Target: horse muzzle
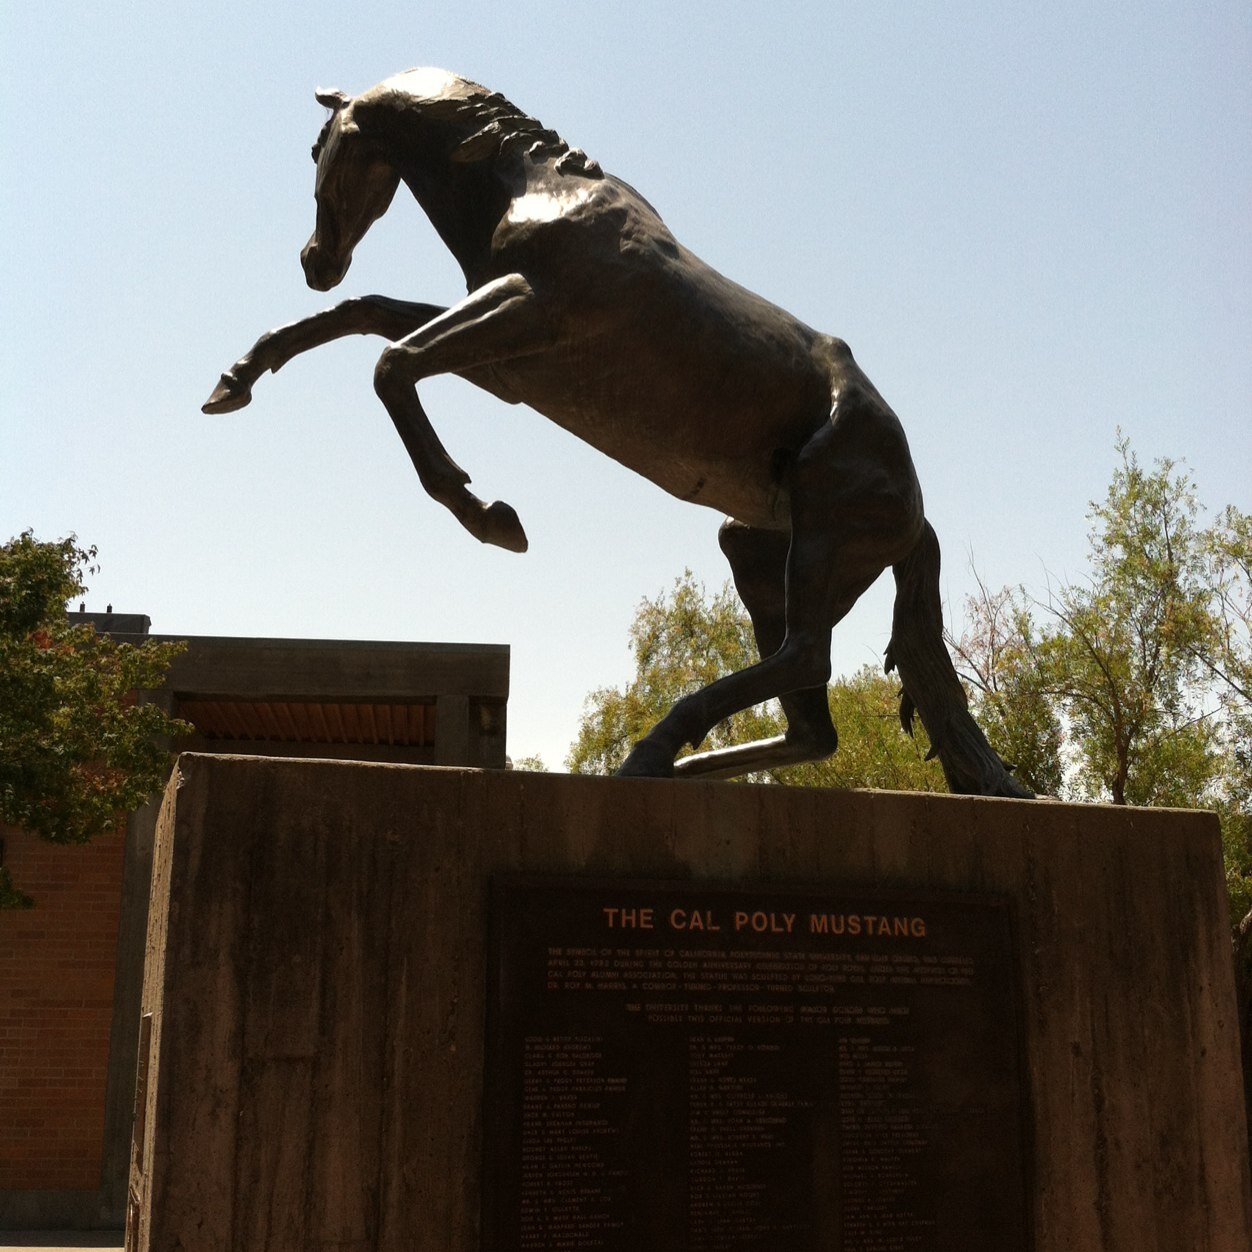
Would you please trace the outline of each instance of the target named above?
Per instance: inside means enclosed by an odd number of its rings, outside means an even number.
[[[340,283],[348,270],[351,260],[351,253],[343,258],[337,258],[330,254],[312,238],[301,251],[301,262],[308,285],[315,290],[328,291]]]

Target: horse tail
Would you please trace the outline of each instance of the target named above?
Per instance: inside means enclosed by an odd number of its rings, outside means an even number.
[[[932,744],[927,758],[938,757],[952,793],[1027,798],[1034,795],[1014,778],[970,714],[967,699],[944,642],[939,580],[940,548],[933,527],[924,520],[922,534],[908,555],[892,568],[897,587],[890,643],[885,656],[885,671],[897,670],[903,687],[900,700],[900,719],[904,730],[912,736],[914,715],[919,714]]]

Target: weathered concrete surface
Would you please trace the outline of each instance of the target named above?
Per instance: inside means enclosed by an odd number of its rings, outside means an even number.
[[[1016,903],[1034,1141],[1036,1247],[1043,1252],[1243,1252],[1249,1231],[1248,1167],[1228,931],[1216,820],[1205,814],[946,797],[186,755],[165,803],[158,838],[143,1005],[154,1017],[144,1146],[131,1178],[142,1212],[130,1246],[155,1252],[196,1249],[478,1252],[486,880],[498,871],[797,884],[833,882],[1005,893]]]

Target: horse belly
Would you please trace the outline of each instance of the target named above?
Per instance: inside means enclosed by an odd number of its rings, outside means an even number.
[[[781,475],[787,463],[828,416],[831,400],[829,376],[814,359],[815,333],[769,304],[721,279],[729,291],[692,281],[690,272],[678,274],[679,281],[653,281],[606,315],[602,307],[580,322],[594,331],[564,335],[555,350],[497,367],[518,398],[580,438],[678,498],[704,504],[752,525],[786,529],[789,504]],[[572,309],[565,326],[580,325]]]

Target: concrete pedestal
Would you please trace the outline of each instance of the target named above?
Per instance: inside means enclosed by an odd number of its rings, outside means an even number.
[[[1216,819],[1204,814],[948,797],[188,755],[182,758],[159,823],[145,980],[143,1045],[128,1247],[153,1252],[196,1251],[478,1252],[481,1208],[482,1105],[488,880],[502,871],[575,877],[969,892],[1007,897],[1015,912],[1029,1107],[1034,1245],[1041,1252],[1093,1249],[1234,1252],[1247,1247],[1251,1202],[1226,904]]]

